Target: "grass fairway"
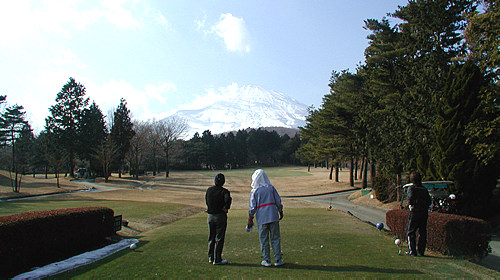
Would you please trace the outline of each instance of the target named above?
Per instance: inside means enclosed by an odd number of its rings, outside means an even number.
[[[81,207],[108,207],[114,210],[114,215],[122,215],[126,219],[137,220],[144,219],[167,212],[171,212],[179,209],[185,206],[178,204],[158,203],[150,202],[121,201],[101,200],[82,200],[78,199],[70,200],[44,199],[35,199],[31,200],[24,200],[9,202],[2,202],[0,209],[0,216],[4,216],[14,214],[26,212]]]
[[[291,177],[312,176],[311,174],[304,171],[304,168],[300,167],[266,167],[265,170],[267,174],[270,178]],[[204,170],[202,171],[198,171],[198,174],[202,174],[211,178],[212,178],[218,173],[223,173],[227,178],[234,177],[243,178],[247,178],[250,180],[253,173],[257,168],[250,169],[235,169],[219,171],[208,171]],[[186,172],[192,172],[191,170]]]
[[[207,238],[208,232],[205,214],[199,214],[147,232],[140,239],[139,247],[135,250],[126,249],[110,257],[87,266],[52,277],[52,279],[80,278],[85,279],[155,279],[218,279],[222,278],[235,279],[313,279],[348,278],[498,278],[498,273],[460,259],[433,257],[416,258],[398,255],[392,236],[377,230],[371,226],[340,212],[321,209],[296,209],[286,209],[284,220],[280,223],[282,235],[282,247],[286,264],[278,268],[274,267],[266,268],[260,266],[260,253],[256,229],[248,234],[244,229],[247,215],[246,210],[234,210],[230,212],[224,252],[224,256],[231,264],[224,266],[215,266],[208,263],[207,254]]]

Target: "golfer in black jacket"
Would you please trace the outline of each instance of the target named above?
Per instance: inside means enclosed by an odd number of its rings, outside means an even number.
[[[408,189],[409,208],[410,210],[407,233],[409,250],[408,255],[415,256],[419,255],[423,256],[425,252],[427,240],[427,230],[428,210],[431,203],[431,199],[428,190],[423,185],[421,180],[422,180],[420,173],[415,172],[410,175],[410,180],[412,184]],[[418,242],[416,239],[416,233],[418,229],[419,237]]]
[[[222,254],[227,224],[227,213],[231,205],[232,199],[228,190],[222,187],[225,182],[225,178],[223,174],[220,173],[215,176],[215,185],[207,189],[205,198],[207,207],[209,231],[208,251],[209,261],[215,265],[223,265],[228,263],[226,259],[222,259]]]

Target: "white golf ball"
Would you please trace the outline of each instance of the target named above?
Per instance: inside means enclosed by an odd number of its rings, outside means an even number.
[[[395,243],[396,245],[400,245],[401,244],[401,240],[399,239],[395,239]]]
[[[132,249],[132,250],[137,248],[137,246],[134,242],[134,244],[132,244],[128,247],[131,249]]]
[[[319,247],[323,248],[325,246],[322,245]]]

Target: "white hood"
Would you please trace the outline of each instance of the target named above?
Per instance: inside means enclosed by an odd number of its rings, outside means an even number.
[[[253,173],[252,178],[252,180],[251,187],[254,189],[264,186],[271,185],[270,181],[267,175],[264,170],[260,169],[258,169]]]

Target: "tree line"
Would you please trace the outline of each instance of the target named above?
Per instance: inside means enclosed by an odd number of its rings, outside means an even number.
[[[264,129],[250,129],[213,136],[209,130],[203,132],[201,136],[197,133],[190,140],[184,140],[189,126],[183,118],[171,117],[165,119],[144,121],[132,120],[125,99],[121,99],[117,108],[106,122],[106,117],[95,102],[91,103],[87,97],[85,86],[70,78],[57,95],[55,104],[49,108],[50,114],[46,119],[45,127],[38,135],[34,135],[31,126],[25,118],[26,113],[22,106],[16,105],[6,108],[0,116],[0,145],[2,146],[0,162],[1,168],[10,171],[13,192],[20,192],[23,174],[55,174],[59,187],[59,174],[91,178],[99,176],[107,180],[112,172],[117,172],[120,178],[125,171],[137,178],[149,170],[155,175],[163,170],[168,178],[171,169],[212,169],[235,168],[251,165],[267,165],[296,164],[295,152],[300,144],[300,139],[297,134],[292,138],[285,133],[282,137],[275,131],[268,131]],[[0,96],[0,103],[6,102],[6,96]]]
[[[297,153],[302,162],[313,162],[328,159],[338,167],[340,162],[350,162],[351,168],[361,161],[364,169],[363,186],[367,187],[366,172],[371,168],[373,185],[378,176],[387,178],[394,183],[376,192],[385,200],[394,199],[394,186],[400,186],[403,176],[412,171],[420,171],[426,180],[451,180],[455,182],[449,191],[457,195],[462,213],[483,217],[491,208],[492,191],[497,183],[500,163],[499,64],[500,13],[498,0],[479,1],[461,0],[412,0],[388,16],[398,19],[398,23],[392,26],[387,18],[366,20],[364,28],[370,32],[368,46],[365,50],[365,61],[354,71],[333,71],[330,81],[330,93],[324,96],[321,106],[310,110],[306,126],[301,129],[304,142]]]

